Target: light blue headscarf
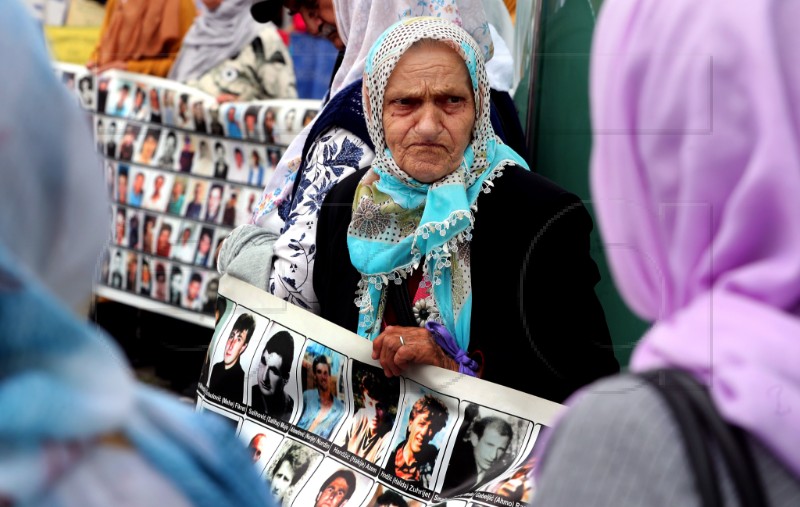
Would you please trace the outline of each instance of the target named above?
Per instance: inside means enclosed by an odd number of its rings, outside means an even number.
[[[111,339],[76,315],[91,296],[91,282],[98,256],[110,236],[111,222],[103,175],[89,131],[87,118],[54,75],[41,30],[19,0],[4,1],[0,18],[0,65],[9,71],[0,84],[0,158],[3,183],[0,187],[0,418],[0,502],[9,501],[14,505],[38,505],[45,501],[65,505],[95,505],[98,499],[108,498],[103,491],[81,491],[80,499],[52,496],[72,480],[96,449],[112,449],[120,455],[139,457],[143,467],[129,471],[114,484],[105,484],[97,477],[90,483],[107,493],[125,491],[121,485],[135,481],[137,472],[154,472],[189,504],[197,506],[272,506],[265,483],[258,476],[244,447],[223,423],[208,419],[172,397],[138,385],[127,366],[123,354]],[[129,497],[118,499],[131,506]]]
[[[381,35],[371,49],[365,66],[363,99],[371,139],[375,146],[376,157],[372,167],[359,184],[353,205],[353,215],[348,234],[348,246],[352,263],[362,275],[356,301],[360,309],[358,333],[373,340],[379,334],[385,303],[385,288],[388,283],[399,283],[424,260],[424,283],[430,283],[440,319],[462,349],[468,349],[472,300],[469,246],[478,196],[490,190],[494,178],[499,176],[503,167],[513,164],[528,168],[523,159],[500,141],[492,129],[490,119],[490,88],[481,51],[471,36],[459,26],[440,18],[418,17],[398,22]],[[471,79],[475,100],[476,117],[471,141],[458,168],[453,173],[431,184],[423,184],[413,179],[398,167],[385,141],[382,121],[385,86],[396,64],[411,45],[423,38],[444,41],[463,58]]]

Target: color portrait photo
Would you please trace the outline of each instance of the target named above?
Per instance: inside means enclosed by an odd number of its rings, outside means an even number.
[[[301,490],[294,505],[299,505],[313,507],[343,507],[348,504],[357,506],[364,502],[368,496],[373,483],[368,477],[354,470],[344,467],[338,462],[330,458],[326,458]]]
[[[296,425],[301,428],[326,439],[330,439],[336,427],[343,419],[345,415],[345,398],[343,376],[346,357],[316,342],[309,341],[304,353],[301,368],[303,411],[300,419]]]
[[[433,489],[442,461],[443,450],[457,418],[457,400],[432,391],[406,379],[405,384],[406,393],[402,408],[398,416],[398,429],[383,468],[389,473],[401,479],[410,485],[418,488]]]
[[[220,337],[211,357],[211,369],[208,385],[208,389],[210,393],[242,405],[241,411],[244,412],[246,381],[245,371],[252,361],[256,351],[256,347],[269,323],[267,319],[245,308],[240,306],[235,311]]]
[[[251,453],[253,463],[260,476],[264,472],[269,462],[280,445],[284,438],[281,434],[264,427],[250,420],[244,420],[241,426],[239,437],[242,442],[246,445]]]
[[[400,386],[398,377],[387,378],[382,370],[357,361],[352,361],[350,370],[353,396],[353,413],[339,431],[334,441],[335,444],[372,463],[376,463],[386,455],[392,438],[392,431],[396,418],[400,392]]]

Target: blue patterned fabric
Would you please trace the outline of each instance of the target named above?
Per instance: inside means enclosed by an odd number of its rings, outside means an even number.
[[[9,496],[23,503],[37,497],[51,479],[47,458],[58,445],[90,445],[95,438],[114,433],[124,436],[140,454],[196,506],[244,506],[261,507],[273,505],[267,493],[267,486],[258,476],[247,451],[224,423],[206,417],[168,395],[139,385],[128,370],[122,351],[102,332],[79,320],[36,281],[20,272],[14,259],[0,245],[0,414],[0,496]]]
[[[313,124],[302,150],[302,163],[297,172],[299,176],[295,179],[292,194],[292,199],[286,201],[279,211],[279,216],[287,223],[290,219],[289,213],[292,203],[302,201],[305,190],[312,182],[303,177],[306,173],[308,155],[318,142],[326,140],[324,134],[333,128],[341,128],[346,130],[366,144],[370,150],[374,150],[367,128],[363,112],[362,99],[362,81],[358,80],[345,88],[331,99],[321,111]],[[358,167],[352,163],[354,158],[360,158],[363,152],[356,150],[356,144],[348,140],[337,150],[326,150],[334,156],[328,158],[332,173],[336,176],[335,180],[338,181],[341,171],[336,169],[337,166],[348,165],[352,167]],[[284,231],[289,227],[285,226]]]

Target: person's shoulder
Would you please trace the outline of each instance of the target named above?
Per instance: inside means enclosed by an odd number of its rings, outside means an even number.
[[[340,149],[351,150],[355,148],[363,152],[365,148],[369,149],[365,141],[360,135],[345,127],[334,123],[326,127],[323,124],[323,127],[316,136],[311,149],[319,151],[321,147],[335,146],[338,154]],[[323,115],[333,114],[324,109],[316,121],[324,124],[326,120]]]
[[[554,441],[563,440],[578,441],[574,445],[598,438],[619,441],[633,442],[635,447],[646,441],[660,442],[674,425],[669,409],[657,391],[646,381],[634,375],[624,374],[605,378],[583,388],[567,401],[568,408],[555,428]]]
[[[477,223],[487,223],[491,224],[507,220],[509,216],[525,216],[529,226],[524,231],[520,230],[520,238],[540,234],[543,229],[571,235],[591,230],[592,220],[580,198],[549,179],[517,165],[511,165],[502,169],[502,173],[494,179],[488,193],[479,197],[476,218],[476,229],[480,228]],[[558,229],[550,226],[554,224],[559,224]],[[490,231],[499,232],[495,227]]]
[[[491,191],[506,199],[523,199],[528,203],[549,205],[560,202],[575,201],[581,201],[578,197],[547,177],[525,168],[516,164],[512,164],[501,169],[501,174],[494,179]]]

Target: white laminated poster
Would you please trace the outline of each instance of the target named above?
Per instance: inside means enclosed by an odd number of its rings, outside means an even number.
[[[371,359],[371,342],[250,285],[226,275],[219,280],[215,330],[198,386],[197,409],[226,419],[253,453],[253,462],[282,506],[344,505],[352,506],[527,506],[534,494],[535,450],[542,427],[552,425],[562,405],[489,382],[431,366],[414,366],[399,377],[387,378],[377,361]]]

